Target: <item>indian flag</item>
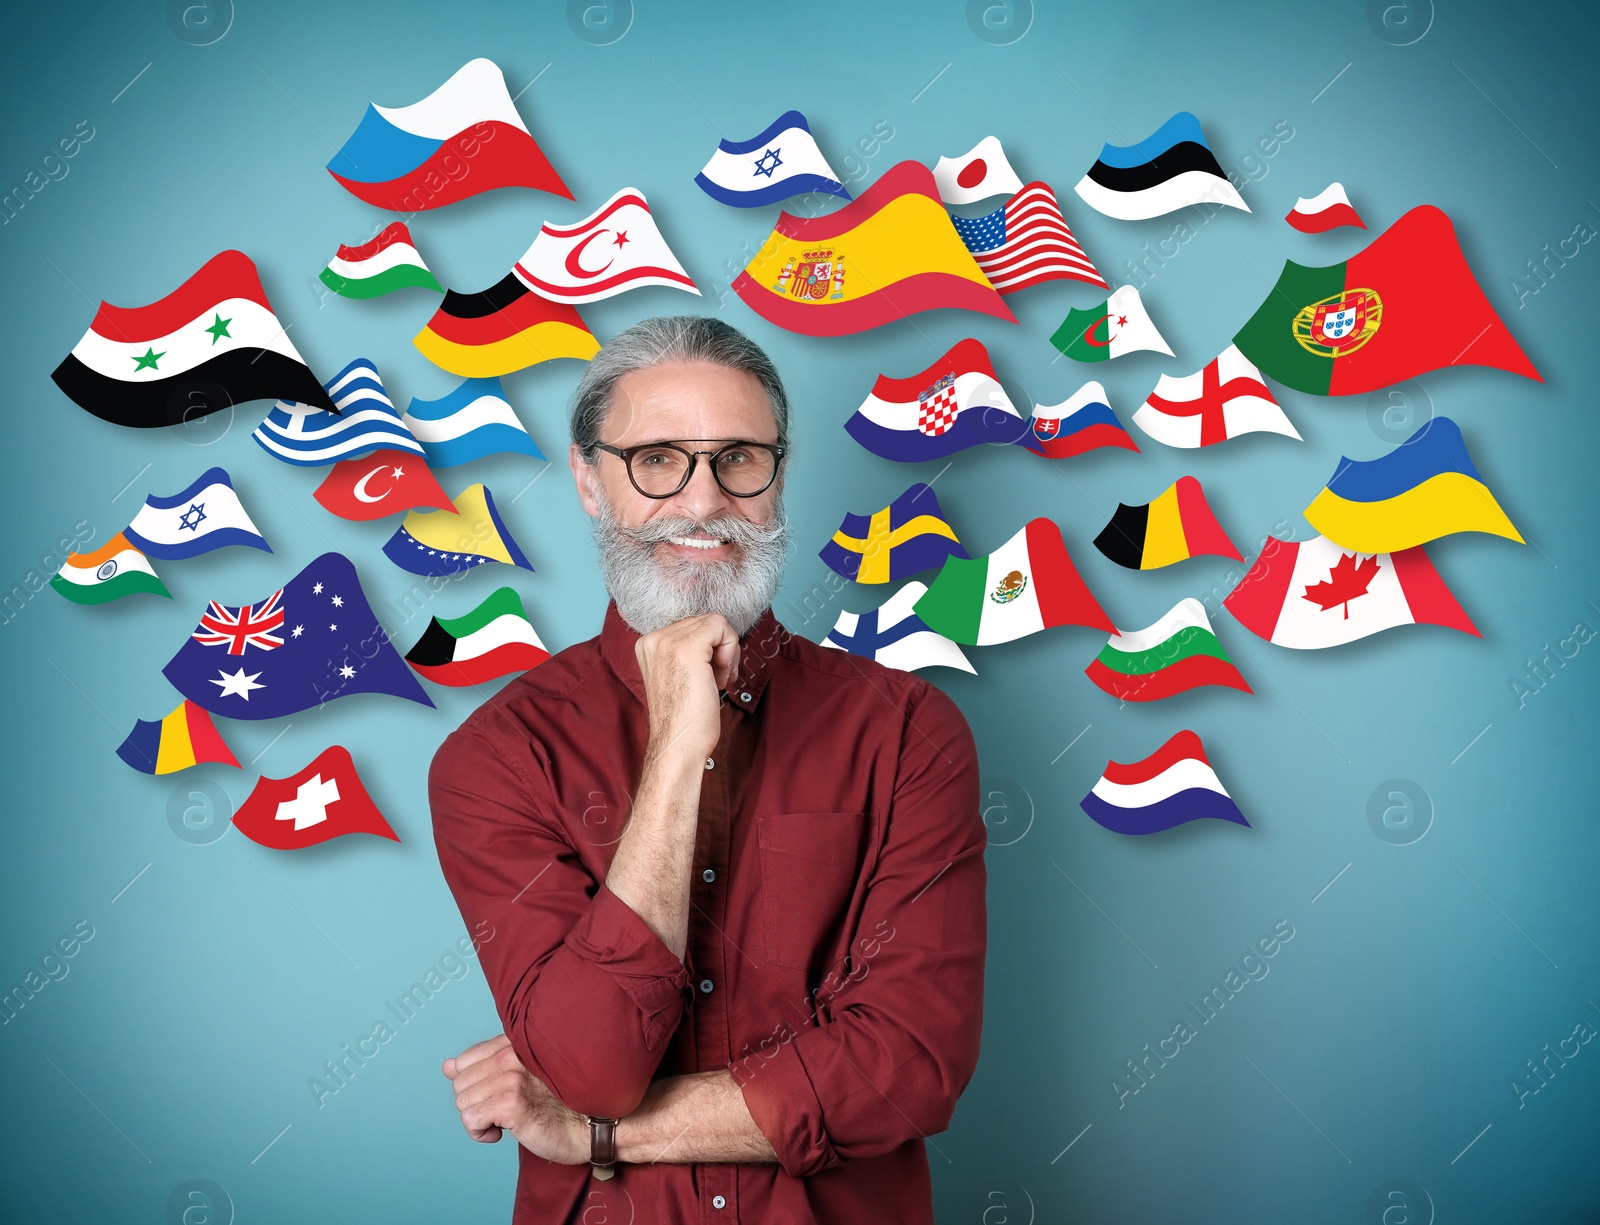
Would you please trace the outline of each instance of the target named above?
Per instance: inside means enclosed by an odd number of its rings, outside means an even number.
[[[983,558],[948,558],[926,593],[915,604],[913,610],[932,631],[964,645],[989,645],[1007,642],[1062,624],[1088,625],[1116,634],[1116,629],[1082,579],[1069,556],[1057,524],[1044,517],[1034,519],[995,552]]]
[[[170,593],[156,574],[147,556],[119,533],[95,552],[70,554],[50,584],[61,595],[79,604],[100,604],[138,592],[146,592],[170,598]]]
[[[459,687],[476,685],[502,675],[525,671],[549,659],[550,655],[527,618],[516,590],[504,586],[489,596],[476,609],[460,618],[442,620],[434,617],[421,638],[406,655],[407,662],[422,676],[439,684]]]
[[[320,275],[321,281],[337,294],[354,299],[373,298],[405,287],[420,287],[443,293],[443,288],[422,260],[404,223],[394,221],[368,243],[353,247],[340,245],[337,253]]]

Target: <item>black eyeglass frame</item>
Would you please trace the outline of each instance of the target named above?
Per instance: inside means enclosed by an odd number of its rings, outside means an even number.
[[[599,441],[594,444],[597,449],[622,459],[634,488],[643,496],[659,500],[674,496],[687,486],[693,475],[700,455],[709,455],[712,474],[719,487],[730,496],[744,498],[759,496],[767,491],[776,480],[788,448],[785,443],[768,444],[742,439],[657,440],[622,449]],[[758,448],[770,452],[774,459],[772,476],[761,489],[746,494],[727,489],[714,462],[721,453],[735,447]],[[688,456],[689,462],[682,480],[677,487],[666,493],[649,493],[641,488],[632,470],[632,456],[642,450],[666,446]],[[719,441],[725,444],[714,451],[692,450],[676,444],[689,441]]]

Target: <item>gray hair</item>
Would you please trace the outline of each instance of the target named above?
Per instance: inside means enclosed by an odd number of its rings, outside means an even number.
[[[740,331],[715,317],[681,315],[652,317],[636,323],[607,342],[593,358],[574,392],[571,414],[571,433],[587,464],[597,462],[600,431],[617,381],[627,374],[667,362],[704,361],[754,375],[766,391],[777,426],[779,443],[786,443],[789,409],[788,399],[776,367],[764,351]]]

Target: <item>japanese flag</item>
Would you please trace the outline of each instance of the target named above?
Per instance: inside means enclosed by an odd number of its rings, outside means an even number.
[[[957,158],[941,157],[934,171],[934,177],[942,202],[952,205],[971,204],[998,195],[1012,195],[1021,190],[1023,184],[1009,162],[997,137],[988,135],[966,154]]]

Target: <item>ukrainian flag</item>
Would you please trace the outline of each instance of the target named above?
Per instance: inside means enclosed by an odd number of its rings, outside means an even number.
[[[1434,418],[1388,455],[1367,462],[1342,459],[1333,477],[1305,510],[1305,518],[1321,534],[1346,549],[1366,554],[1395,553],[1456,532],[1476,531],[1525,542],[1480,477],[1466,449],[1459,427],[1450,418]]]

